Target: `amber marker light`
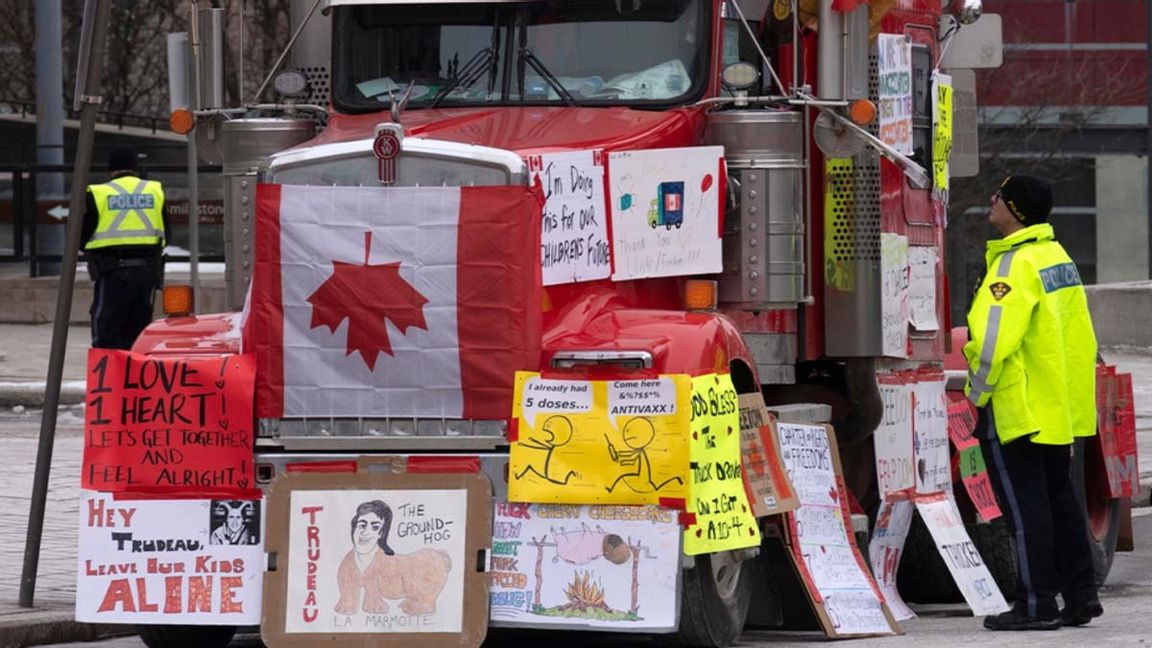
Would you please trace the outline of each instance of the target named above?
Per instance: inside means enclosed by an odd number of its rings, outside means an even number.
[[[866,99],[860,99],[851,103],[849,107],[849,117],[851,121],[860,126],[864,126],[871,123],[876,117],[877,113],[877,108],[872,102]]]
[[[192,287],[188,285],[170,285],[163,288],[162,297],[163,310],[166,316],[174,317],[191,315],[194,310],[194,293]]]
[[[195,125],[195,118],[191,110],[184,108],[180,108],[171,112],[169,121],[170,129],[175,133],[183,135],[191,132]]]
[[[709,310],[717,308],[717,282],[710,280],[688,279],[685,284],[684,303],[687,310]]]

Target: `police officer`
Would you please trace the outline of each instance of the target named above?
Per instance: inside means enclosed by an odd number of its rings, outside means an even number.
[[[94,296],[90,311],[92,326],[92,345],[96,348],[129,349],[137,337],[152,319],[154,291],[158,288],[162,266],[161,252],[170,233],[161,183],[140,178],[137,172],[137,153],[129,147],[115,147],[109,151],[108,164],[112,179],[108,183],[89,185],[83,225],[82,243],[88,257],[89,271],[94,280]]]
[[[981,410],[977,432],[1007,523],[1014,534],[1018,566],[1014,605],[1010,611],[983,619],[985,627],[994,630],[1053,630],[1065,625],[1083,625],[1103,613],[1097,593],[1084,513],[1076,498],[1071,476],[1073,441],[1096,433],[1095,370],[1097,347],[1085,293],[1075,264],[1054,237],[1053,229],[1047,221],[1053,203],[1049,184],[1026,174],[1006,178],[991,199],[990,222],[1003,237],[987,242],[987,269],[968,314],[970,340],[962,350],[969,364],[967,396]],[[1055,596],[1061,593],[1066,607],[1060,611]]]

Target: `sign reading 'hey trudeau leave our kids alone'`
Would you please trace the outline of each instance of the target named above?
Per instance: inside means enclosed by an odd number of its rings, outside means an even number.
[[[178,360],[158,359],[123,351],[94,349],[89,354],[82,488],[106,492],[172,494],[182,496],[258,496],[253,481],[252,397],[256,364],[252,356],[231,356],[201,360]]]

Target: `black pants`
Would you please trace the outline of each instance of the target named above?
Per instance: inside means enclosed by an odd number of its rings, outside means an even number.
[[[984,457],[1005,518],[1016,542],[1017,572],[1015,608],[1031,617],[1052,618],[1060,613],[1055,597],[1060,592],[1067,607],[1097,599],[1093,565],[1084,512],[1076,498],[1071,475],[1072,445],[1055,446],[1032,443],[1028,437],[1018,438],[1007,444],[1001,444],[991,423],[991,408],[980,417],[988,420],[987,434],[979,434]]]
[[[135,340],[152,319],[154,293],[156,280],[155,271],[151,265],[118,268],[105,272],[100,272],[95,280],[93,302],[90,309],[92,328],[92,344],[93,348],[130,349]]]

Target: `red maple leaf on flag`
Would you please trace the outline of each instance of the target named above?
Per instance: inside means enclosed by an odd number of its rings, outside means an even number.
[[[346,356],[358,351],[369,369],[373,370],[380,351],[393,355],[386,325],[388,319],[403,334],[412,326],[428,330],[422,307],[429,301],[399,275],[400,263],[370,264],[371,232],[365,232],[365,262],[361,264],[333,261],[333,273],[307,300],[313,307],[310,328],[327,326],[333,334],[345,319],[350,320],[347,331]]]

